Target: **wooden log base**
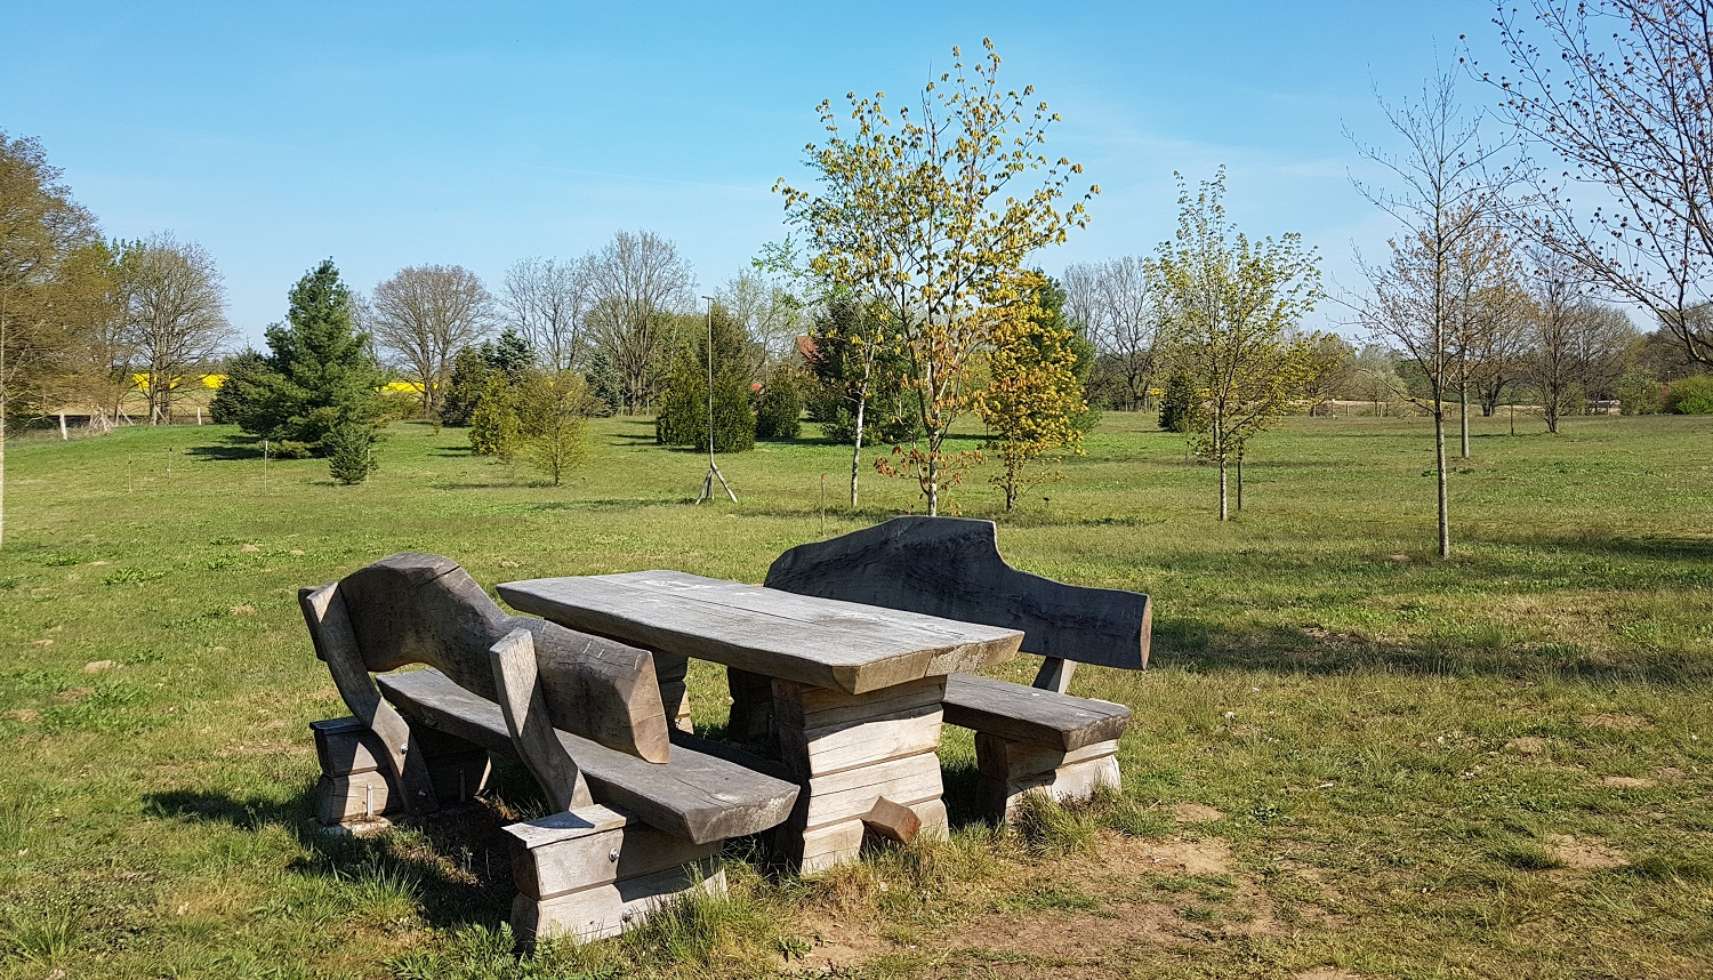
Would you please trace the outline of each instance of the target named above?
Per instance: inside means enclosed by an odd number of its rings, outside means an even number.
[[[1102,785],[1118,790],[1121,780],[1117,756],[1118,740],[1113,739],[1088,745],[1068,752],[1047,745],[1013,741],[979,731],[976,735],[977,761],[991,814],[997,821],[1010,821],[1025,795],[1032,793],[1044,793],[1058,803],[1089,799]]]
[[[317,816],[322,825],[341,826],[356,834],[375,833],[391,824],[383,818],[406,811],[394,779],[382,762],[385,751],[378,736],[353,717],[311,723],[323,772],[316,789]],[[491,772],[491,760],[484,749],[441,732],[420,737],[413,731],[413,746],[419,746],[438,804],[449,805],[471,801],[486,788]]]
[[[512,925],[520,942],[527,946],[542,938],[568,937],[581,942],[613,936],[643,923],[648,916],[679,897],[698,891],[717,895],[725,892],[725,877],[718,853],[719,843],[696,844],[656,830],[620,810],[596,804],[505,827],[513,842],[513,870],[518,892],[513,905]]]
[[[899,842],[947,833],[942,780],[937,753],[942,722],[940,702],[945,686],[944,678],[932,677],[864,695],[774,680],[775,727],[783,764],[805,785],[791,817],[778,834],[779,850],[800,872],[811,873],[859,858],[866,835]]]

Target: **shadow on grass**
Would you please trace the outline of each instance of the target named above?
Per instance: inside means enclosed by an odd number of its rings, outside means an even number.
[[[1351,635],[1331,634],[1311,628],[1277,626],[1261,628],[1235,629],[1197,618],[1155,620],[1150,665],[1210,672],[1235,669],[1323,675],[1376,671],[1447,677],[1496,677],[1524,681],[1555,679],[1602,683],[1638,683],[1695,686],[1713,679],[1713,664],[1687,651],[1654,650],[1616,662],[1610,657],[1556,644],[1528,645],[1483,641],[1405,644],[1384,642]]]
[[[312,784],[285,801],[268,798],[244,799],[216,791],[166,790],[144,794],[144,811],[148,816],[185,822],[223,824],[251,833],[279,827],[294,837],[306,853],[287,866],[294,873],[342,881],[354,889],[385,888],[409,894],[426,920],[441,929],[475,922],[494,927],[507,919],[513,894],[509,842],[500,828],[508,822],[496,808],[482,801],[443,810],[428,819],[395,821],[420,833],[357,837],[324,829],[316,820],[316,787]]]
[[[264,454],[261,440],[250,436],[232,435],[221,438],[221,443],[189,447],[185,450],[186,454],[199,460],[208,461],[261,460]]]

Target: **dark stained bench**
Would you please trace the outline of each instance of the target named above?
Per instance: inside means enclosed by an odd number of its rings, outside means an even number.
[[[481,791],[489,772],[488,753],[520,759],[542,787],[557,812],[504,828],[513,840],[514,928],[524,943],[549,934],[599,939],[639,923],[662,902],[693,889],[720,891],[726,883],[717,852],[724,839],[767,831],[789,817],[799,789],[794,783],[672,740],[649,653],[539,620],[506,615],[456,563],[433,555],[403,554],[370,565],[329,586],[301,591],[300,600],[315,646],[355,717],[312,724],[322,768],[321,817],[330,824],[360,824],[392,812],[423,814]],[[427,664],[428,669],[371,677],[410,664]]]
[[[1127,706],[1066,693],[1076,663],[1140,670],[1147,665],[1151,626],[1151,604],[1147,595],[1119,590],[1072,586],[1013,569],[999,555],[993,522],[957,518],[901,517],[861,531],[791,549],[772,564],[764,585],[786,591],[893,608],[964,621],[1024,630],[1023,650],[1046,658],[1031,687],[973,674],[953,674],[947,679],[944,721],[974,730],[979,767],[997,817],[1009,817],[1024,793],[1041,790],[1060,800],[1086,797],[1101,785],[1119,786],[1117,746],[1132,714]],[[745,679],[734,679],[734,694]]]

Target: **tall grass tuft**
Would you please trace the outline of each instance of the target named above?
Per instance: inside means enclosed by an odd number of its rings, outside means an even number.
[[[1020,800],[1009,822],[1010,831],[1030,853],[1043,856],[1059,856],[1090,851],[1095,843],[1099,824],[1095,807],[1087,804],[1063,805],[1044,793],[1031,792]]]
[[[0,950],[4,950],[8,957],[20,959],[26,962],[44,964],[55,962],[70,952],[79,932],[78,919],[72,908],[61,906],[9,909],[0,914]]]

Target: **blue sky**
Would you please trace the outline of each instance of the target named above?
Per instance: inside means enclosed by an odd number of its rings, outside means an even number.
[[[1414,93],[1436,62],[1453,63],[1465,31],[1479,54],[1491,54],[1490,4],[1256,3],[945,5],[898,3],[789,5],[601,4],[207,5],[29,2],[6,13],[9,58],[0,63],[0,129],[37,137],[108,235],[133,238],[164,229],[209,248],[226,276],[232,323],[251,341],[283,313],[286,288],[319,258],[332,254],[354,286],[366,290],[403,265],[436,262],[468,265],[495,287],[509,263],[527,255],[572,256],[598,247],[618,228],[650,228],[675,240],[705,288],[721,284],[784,230],[772,182],[782,175],[802,181],[802,145],[819,134],[813,105],[853,89],[905,96],[947,63],[953,43],[974,50],[985,33],[999,44],[1008,82],[1030,83],[1066,117],[1054,148],[1083,163],[1102,190],[1090,228],[1039,259],[1052,272],[1073,261],[1150,251],[1174,227],[1174,169],[1196,180],[1228,164],[1232,216],[1253,235],[1298,231],[1321,250],[1330,279],[1353,287],[1351,244],[1377,248],[1389,227],[1351,188],[1347,170],[1358,163],[1340,127],[1385,139],[1372,92]],[[1478,106],[1490,93],[1467,84],[1465,101]]]

